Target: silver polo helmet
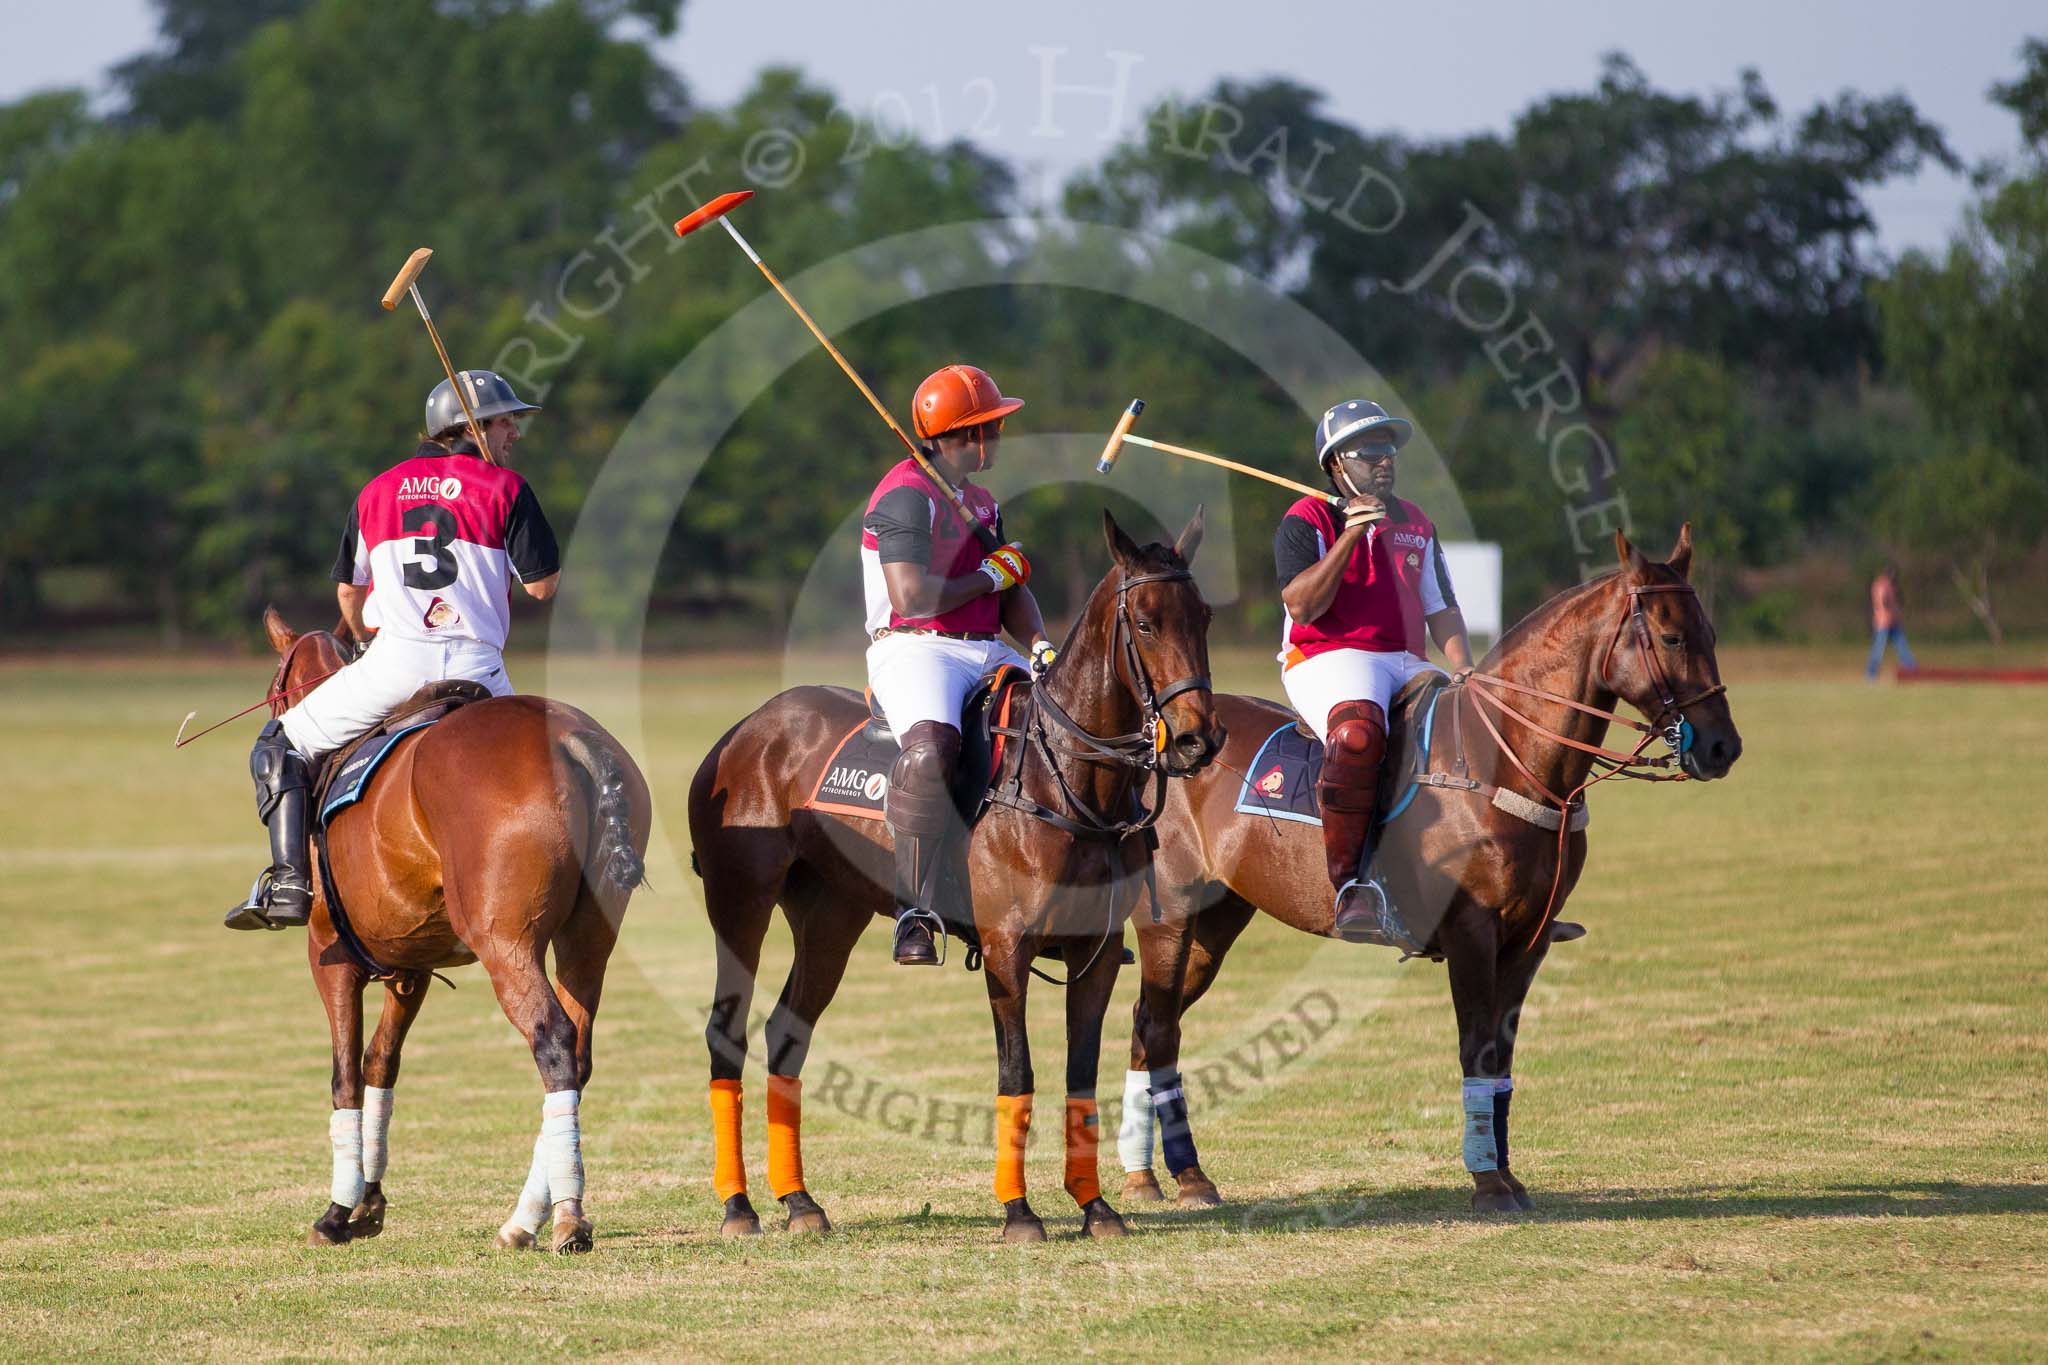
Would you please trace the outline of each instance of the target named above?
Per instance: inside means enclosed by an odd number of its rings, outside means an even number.
[[[1324,413],[1317,426],[1315,437],[1316,456],[1319,466],[1326,466],[1331,450],[1362,433],[1376,432],[1396,450],[1400,449],[1413,433],[1412,422],[1390,414],[1378,403],[1365,399],[1353,399],[1338,403]]]
[[[514,415],[542,411],[539,406],[523,402],[505,379],[490,370],[465,370],[456,373],[456,380],[463,384],[463,391],[479,424],[499,415]],[[437,437],[464,428],[466,421],[462,404],[450,382],[444,378],[428,395],[425,407],[425,431],[429,437]]]

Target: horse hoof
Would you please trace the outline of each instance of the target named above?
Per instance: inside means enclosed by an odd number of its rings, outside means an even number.
[[[1217,1188],[1198,1167],[1191,1167],[1186,1170],[1175,1174],[1177,1193],[1176,1206],[1183,1209],[1218,1207],[1224,1202]]]
[[[512,1222],[507,1222],[499,1231],[494,1239],[494,1248],[504,1251],[522,1251],[531,1249],[536,1246],[537,1240],[534,1234]]]
[[[1148,1169],[1127,1172],[1122,1196],[1127,1203],[1164,1203],[1164,1194],[1152,1170]]]
[[[1119,1214],[1105,1201],[1098,1197],[1083,1207],[1084,1218],[1082,1232],[1087,1236],[1100,1239],[1122,1238],[1127,1235],[1128,1229]]]
[[[351,1212],[348,1228],[351,1239],[371,1238],[380,1234],[383,1228],[387,1204],[385,1196],[380,1192],[367,1193]]]
[[[351,1241],[350,1210],[331,1202],[324,1214],[310,1226],[306,1245],[314,1247],[342,1245]]]
[[[1525,1212],[1533,1211],[1536,1207],[1532,1197],[1524,1190],[1517,1189],[1514,1193],[1514,1198],[1518,1209]]]
[[[824,1211],[807,1191],[799,1190],[782,1199],[787,1215],[785,1227],[788,1232],[796,1234],[825,1234],[831,1231],[831,1225]]]
[[[746,1192],[739,1192],[725,1200],[720,1233],[721,1237],[748,1237],[761,1235],[763,1230],[759,1218]]]
[[[530,1250],[538,1244],[534,1234],[514,1224],[508,1223],[499,1230],[494,1239],[494,1248],[503,1251],[519,1251]]]
[[[1475,1190],[1470,1204],[1475,1213],[1512,1213],[1522,1211],[1512,1192],[1502,1189]]]
[[[586,1218],[574,1215],[556,1216],[554,1224],[551,1250],[558,1255],[582,1254],[590,1252],[593,1247],[593,1224]]]
[[[1499,1173],[1515,1201],[1517,1209],[1525,1212],[1534,1210],[1535,1204],[1522,1182],[1504,1168]]]
[[[1042,1221],[1033,1214],[1007,1221],[1003,1229],[1002,1240],[1005,1244],[1039,1243],[1047,1240],[1047,1235]]]

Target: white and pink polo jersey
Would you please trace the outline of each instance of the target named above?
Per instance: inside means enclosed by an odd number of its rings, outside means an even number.
[[[364,619],[383,635],[421,641],[473,640],[503,650],[508,632],[510,579],[531,582],[559,571],[559,553],[554,534],[530,486],[517,472],[479,459],[466,441],[453,451],[428,441],[411,457],[368,482],[353,504],[332,577],[371,588]]]
[[[1329,608],[1312,623],[1285,619],[1285,650],[1281,659],[1296,661],[1339,649],[1408,653],[1426,659],[1429,642],[1423,619],[1457,604],[1438,546],[1435,527],[1416,504],[1393,497],[1384,521],[1373,524],[1354,551]],[[1303,498],[1294,504],[1283,519],[1275,540],[1276,570],[1280,587],[1325,556],[1342,531],[1339,517],[1324,498]]]
[[[885,628],[926,629],[955,634],[993,634],[1001,628],[1002,597],[994,593],[978,596],[938,616],[907,618],[894,611],[881,566],[895,562],[913,562],[940,578],[957,579],[975,571],[984,555],[980,541],[949,499],[937,489],[913,459],[904,458],[876,485],[863,518],[862,555],[867,632],[871,635]],[[989,489],[965,482],[959,490],[976,521],[1002,541],[1002,523],[999,505]]]

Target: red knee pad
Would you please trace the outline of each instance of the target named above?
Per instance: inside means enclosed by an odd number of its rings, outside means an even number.
[[[1377,704],[1367,701],[1352,701],[1339,704],[1329,714],[1329,731],[1320,783],[1323,803],[1327,809],[1367,811],[1372,808],[1379,771],[1386,752],[1386,730],[1383,712]]]

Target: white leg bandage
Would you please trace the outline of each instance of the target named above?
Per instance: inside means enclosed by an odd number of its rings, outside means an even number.
[[[1463,1152],[1466,1169],[1473,1173],[1496,1171],[1499,1165],[1494,1125],[1495,1078],[1468,1078],[1463,1081],[1462,1092],[1464,1120],[1463,1127]]]
[[[508,1233],[516,1229],[535,1235],[548,1215],[550,1208],[545,1137],[537,1137],[529,1173],[514,1211],[500,1231]]]
[[[366,1182],[377,1182],[383,1179],[387,1161],[387,1136],[395,1095],[391,1088],[366,1087],[363,1107],[362,1161],[363,1177]]]
[[[544,1096],[542,1138],[547,1157],[547,1175],[549,1198],[554,1204],[569,1199],[580,1199],[583,1193],[584,1173],[580,1147],[579,1090],[550,1092]]]
[[[345,1209],[353,1209],[361,1200],[364,1191],[362,1127],[363,1112],[359,1109],[339,1109],[332,1112],[330,1118],[330,1139],[332,1151],[332,1168],[330,1196],[333,1203]]]
[[[1128,1172],[1148,1170],[1152,1167],[1155,1134],[1155,1114],[1149,1090],[1149,1072],[1142,1070],[1127,1071],[1118,1141],[1118,1151],[1124,1169]]]

